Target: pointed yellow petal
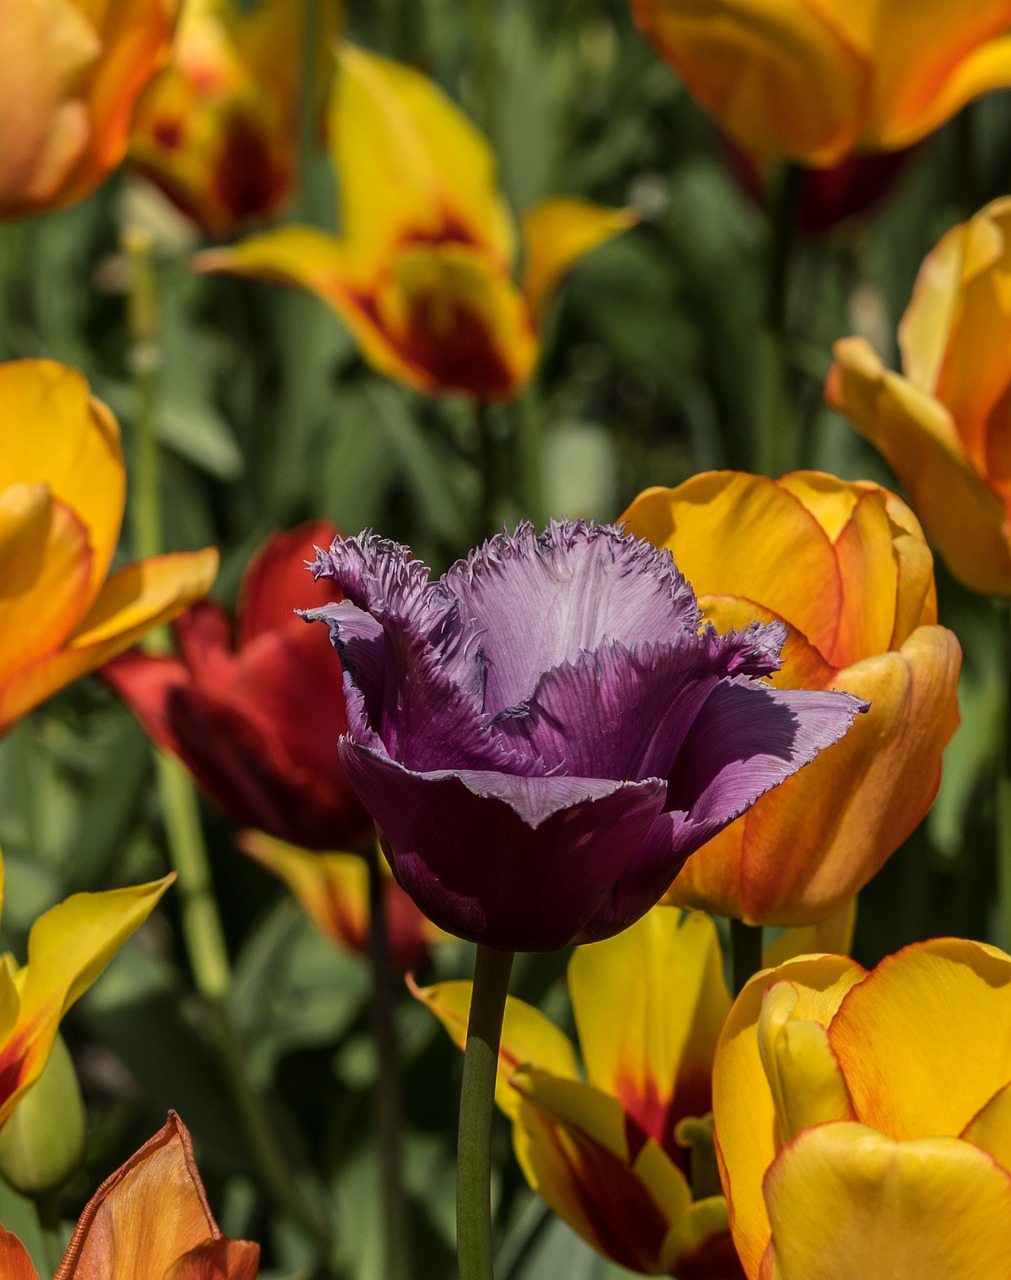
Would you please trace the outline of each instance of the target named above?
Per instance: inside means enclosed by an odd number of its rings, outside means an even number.
[[[5,728],[49,695],[118,654],[148,632],[165,623],[207,593],[217,571],[218,553],[211,548],[198,552],[156,556],[127,567],[111,577],[67,644],[56,652],[17,672],[0,691],[0,728]]]
[[[413,240],[431,243],[447,240],[480,247],[504,273],[510,270],[514,251],[511,218],[496,185],[494,156],[485,138],[433,81],[412,68],[344,44],[339,55],[339,71],[329,112],[331,149],[340,184],[343,233],[357,260],[373,273],[387,261],[394,246]]]
[[[717,1037],[731,1002],[723,976],[719,939],[711,919],[695,914],[684,916],[674,908],[659,905],[627,930],[606,941],[576,948],[568,969],[568,984],[589,1082],[617,1098],[646,1133],[664,1146],[672,1143],[675,1124],[680,1117],[703,1115],[711,1109],[711,1072]]]
[[[29,934],[27,966],[19,972],[21,998],[17,1025],[9,1042],[0,1048],[6,1096],[0,1098],[0,1123],[9,1115],[18,1098],[41,1073],[63,1014],[96,979],[123,942],[145,920],[175,877],[171,875],[150,884],[100,893],[77,893],[36,920]]]
[[[992,947],[960,939],[941,939],[910,946],[883,961],[846,1000],[830,1027],[830,1039],[847,1080],[857,1114],[862,1120],[896,1139],[961,1133],[984,1104],[1011,1079],[1011,1038],[1008,1034],[1008,997],[1011,992],[1011,958]]]
[[[773,1233],[772,1255],[761,1275],[771,1280],[903,1280],[943,1277],[947,1280],[1004,1280],[1011,1251],[1011,1176],[976,1148],[952,1138],[938,1137],[898,1143],[860,1124],[836,1123],[808,1130],[782,1151],[765,1180],[765,1193]]]
[[[1011,1172],[1011,1083],[1005,1085],[992,1096],[972,1119],[959,1136],[991,1155],[1002,1168]]]
[[[829,405],[846,415],[884,455],[910,496],[912,505],[953,573],[972,589],[989,594],[1011,594],[1011,555],[1006,508],[998,495],[969,463],[951,416],[941,404],[898,375],[886,372],[866,342],[855,337],[834,344],[835,361],[825,388]]]
[[[543,201],[527,211],[522,220],[522,234],[525,256],[522,288],[534,318],[540,316],[545,305],[565,274],[587,253],[635,224],[637,220],[633,210],[610,208],[576,197],[555,197]]]
[[[16,483],[43,484],[70,509],[87,531],[92,555],[89,602],[93,599],[107,574],[117,545],[125,500],[125,474],[118,427],[108,408],[89,394],[87,382],[77,370],[46,360],[17,360],[0,365],[0,421],[8,423],[0,465],[0,490]]]
[[[514,997],[507,997],[499,1055],[495,1098],[498,1105],[509,1117],[515,1119],[521,1099],[509,1082],[520,1067],[532,1066],[556,1078],[578,1080],[579,1072],[573,1047],[567,1036],[537,1009]],[[472,987],[470,981],[451,981],[420,988],[408,976],[408,987],[415,998],[428,1007],[441,1022],[455,1044],[461,1049],[465,1047]]]
[[[713,1095],[717,1145],[723,1185],[728,1200],[733,1237],[748,1277],[756,1277],[769,1237],[769,1224],[762,1192],[762,1180],[777,1151],[776,1110],[759,1049],[758,1024],[765,992],[778,982],[790,982],[799,994],[793,1016],[827,1026],[849,990],[865,976],[865,971],[854,962],[838,955],[794,959],[777,969],[756,975],[745,987],[728,1016],[719,1042],[714,1066]]]

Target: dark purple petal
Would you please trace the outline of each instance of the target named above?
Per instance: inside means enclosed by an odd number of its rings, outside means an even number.
[[[383,844],[397,880],[432,922],[468,940],[506,949],[553,950],[569,944],[604,907],[627,863],[634,857],[663,806],[665,786],[657,780],[635,783],[557,778],[523,779],[491,775],[417,774],[343,740],[340,757],[362,799],[383,832]],[[517,808],[538,819],[535,827]]]
[[[682,630],[665,644],[640,644],[631,649],[616,641],[543,674],[530,701],[499,718],[496,726],[498,734],[528,756],[541,758],[545,772],[631,780],[669,776],[682,742],[717,682],[739,672],[760,675],[777,669],[784,632],[781,624],[720,635],[709,627],[700,635]]]
[[[484,709],[492,716],[531,697],[543,673],[565,662],[574,662],[582,651],[596,651],[608,639],[627,645],[669,642],[680,631],[696,632],[700,617],[694,595],[668,553],[610,526],[600,527],[578,522],[552,523],[548,531],[537,536],[530,524],[522,524],[513,535],[499,534],[451,568],[441,581],[447,596],[460,600],[462,616],[471,621],[487,662]]]

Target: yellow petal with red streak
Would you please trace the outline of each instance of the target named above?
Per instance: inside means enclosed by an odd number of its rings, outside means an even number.
[[[522,238],[525,257],[522,287],[532,314],[538,318],[564,275],[587,253],[635,224],[637,218],[633,210],[607,207],[577,197],[553,197],[540,202],[525,213],[522,220]]]

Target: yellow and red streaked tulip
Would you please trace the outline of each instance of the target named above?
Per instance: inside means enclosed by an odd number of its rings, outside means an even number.
[[[245,830],[238,837],[239,847],[287,885],[321,936],[338,948],[367,956],[369,950],[369,930],[368,867],[360,854],[309,851],[292,845],[259,831]],[[426,963],[432,943],[445,935],[425,918],[390,874],[385,860],[379,859],[384,875],[384,903],[389,948],[393,964],[403,972]]]
[[[916,517],[896,496],[872,483],[847,483],[821,473],[797,472],[776,481],[743,473],[715,472],[698,475],[675,489],[650,489],[636,498],[623,517],[629,531],[669,549],[698,594],[704,616],[722,632],[757,618],[782,621],[787,633],[782,666],[771,682],[781,687],[843,689],[869,701],[871,709],[839,744],[770,793],[692,856],[669,891],[668,901],[759,924],[799,925],[831,915],[858,892],[927,813],[939,785],[942,753],[958,722],[956,695],[961,652],[953,633],[938,626],[932,560]]]
[[[989,946],[956,938],[912,944],[870,972],[839,956],[805,956],[755,976],[735,1003],[719,1039],[713,1081],[717,1149],[735,1243],[749,1280],[831,1280],[860,1273],[869,1280],[918,1275],[997,1280],[1005,1276],[1011,1243],[1011,1146],[1008,1121],[1011,1092],[1011,957]]]
[[[180,0],[7,0],[0,7],[0,217],[17,217],[68,205],[88,195],[118,164],[125,153],[133,108],[140,93],[167,57]]]
[[[166,1125],[103,1183],[85,1208],[54,1280],[212,1280],[256,1280],[259,1264],[259,1245],[244,1241],[232,1241],[221,1232],[211,1212],[195,1161],[188,1131],[174,1112],[170,1112]],[[16,1237],[0,1228],[0,1272],[6,1280],[39,1280],[26,1249]]]
[[[513,397],[528,380],[538,355],[538,328],[544,304],[566,271],[585,253],[633,223],[632,213],[572,198],[549,199],[528,212],[522,224],[525,271],[522,290],[514,283],[515,233],[512,219],[496,184],[494,158],[488,143],[457,106],[429,79],[415,70],[344,44],[330,107],[330,147],[340,189],[342,234],[339,239],[307,227],[292,227],[266,233],[231,248],[200,254],[197,266],[303,287],[317,294],[347,324],[364,358],[377,369],[425,393],[463,392],[487,400]]]
[[[704,1149],[691,1147],[711,1107],[711,1059],[729,1003],[715,927],[706,917],[659,906],[615,938],[577,948],[568,967],[568,984],[587,1079],[581,1077],[575,1049],[566,1035],[536,1008],[512,997],[507,1000],[495,1099],[512,1123],[516,1155],[531,1187],[594,1248],[621,1265],[645,1273],[728,1280],[742,1273],[727,1238],[726,1208],[713,1175],[708,1181]],[[472,984],[449,982],[411,990],[436,1014],[458,1047],[464,1045]],[[795,955],[797,945],[847,945],[853,916],[847,909],[826,928],[785,933],[777,944],[779,956]]]
[[[20,1098],[42,1074],[64,1013],[96,979],[120,946],[148,916],[174,877],[170,876],[150,884],[98,893],[77,893],[43,914],[33,925],[28,938],[27,963],[19,969],[9,956],[0,965],[0,1125],[10,1116]],[[3,869],[0,861],[0,901],[2,905]]]
[[[1007,0],[981,0],[967,7],[940,0],[884,0],[874,5],[854,5],[845,0],[724,0],[719,4],[689,0],[632,0],[636,22],[663,58],[673,66],[690,93],[738,143],[757,155],[827,168],[854,151],[888,151],[908,146],[943,124],[967,103],[987,91],[1011,86],[1011,3]]]
[[[218,568],[216,550],[152,557],[108,575],[120,533],[125,497],[125,472],[117,423],[107,407],[91,395],[81,373],[51,361],[23,360],[0,365],[0,420],[4,425],[4,444],[0,457],[0,733],[57,690],[123,650],[206,593]]]
[[[185,0],[170,63],[146,89],[135,112],[129,152],[131,160],[205,230],[223,235],[247,220],[266,219],[278,213],[290,199],[297,176],[299,82],[308,0],[265,0],[254,7],[241,7],[233,0]],[[337,5],[330,0],[319,6],[319,47],[328,51],[337,30]]]
[[[1011,596],[1011,416],[1011,375],[1005,353],[1011,334],[1011,198],[995,201],[944,236],[925,259],[899,330],[902,374],[887,371],[865,340],[854,337],[837,342],[826,388],[828,402],[847,417],[884,454],[952,574],[975,591]]]

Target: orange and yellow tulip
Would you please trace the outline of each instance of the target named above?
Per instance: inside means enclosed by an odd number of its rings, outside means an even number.
[[[312,228],[292,227],[266,233],[232,248],[204,253],[196,259],[200,270],[236,273],[306,288],[318,295],[346,323],[366,360],[381,371],[425,393],[462,392],[487,400],[514,396],[529,378],[538,354],[538,325],[547,299],[565,272],[585,253],[633,223],[632,214],[573,198],[550,199],[530,210],[523,221],[525,264],[522,290],[511,276],[516,249],[512,219],[495,182],[493,153],[481,134],[433,82],[413,69],[344,44],[339,54],[339,71],[330,105],[330,146],[340,188],[343,235],[338,240]]]
[[[705,617],[721,631],[757,619],[782,622],[786,631],[783,666],[772,681],[781,687],[843,689],[871,702],[844,740],[767,795],[690,858],[667,894],[669,901],[758,924],[795,925],[814,922],[838,911],[875,873],[929,810],[939,784],[942,753],[958,722],[956,692],[961,650],[952,632],[937,625],[932,559],[914,514],[896,496],[871,483],[847,483],[821,473],[797,472],[777,480],[735,472],[710,472],[694,477],[675,489],[647,489],[621,517],[631,532],[668,549],[696,592]]]
[[[49,695],[123,650],[148,631],[171,618],[207,592],[217,570],[216,550],[152,557],[108,575],[119,536],[125,498],[125,473],[117,423],[106,406],[91,396],[81,373],[50,361],[26,360],[0,364],[0,422],[5,423],[0,465],[0,733]]]
[[[98,893],[77,893],[43,914],[33,925],[29,935],[27,964],[19,968],[8,955],[0,963],[0,1126],[9,1117],[21,1097],[40,1076],[47,1061],[63,1015],[98,976],[121,945],[147,917],[175,876],[144,885]],[[0,906],[3,899],[3,865],[0,859]]]
[[[1011,596],[1011,415],[1011,371],[1006,354],[1011,335],[1011,198],[989,204],[967,222],[950,230],[925,259],[899,330],[903,374],[887,371],[865,340],[854,337],[837,342],[826,388],[828,402],[847,417],[886,457],[951,572],[974,591]]]
[[[166,1125],[101,1185],[85,1208],[54,1280],[193,1280],[256,1280],[259,1264],[259,1245],[244,1241],[233,1241],[222,1234],[211,1212],[193,1155],[188,1131],[174,1112],[170,1112]],[[22,1242],[0,1227],[0,1272],[5,1280],[39,1280]]]
[[[253,7],[241,7],[232,0],[185,0],[170,63],[146,89],[135,112],[129,150],[131,160],[204,229],[221,235],[250,219],[265,219],[279,212],[289,200],[296,178],[300,73],[307,0],[266,0]],[[336,5],[331,2],[320,6],[319,45],[327,50],[336,31]]]
[[[716,1054],[713,1089],[717,1150],[735,1244],[749,1280],[891,1280],[898,1276],[944,1277],[948,1280],[1006,1280],[1011,1244],[1011,958],[991,946],[958,939],[944,939],[911,945],[867,972],[851,960],[829,955],[805,956],[755,976],[745,987],[726,1021]]]
[[[853,151],[884,151],[905,147],[936,129],[969,101],[990,90],[1011,87],[1011,1],[977,0],[971,5],[950,4],[947,0],[882,0],[874,5],[838,0],[632,0],[636,22],[663,58],[673,66],[691,95],[745,148],[767,159],[789,159],[817,167],[831,167]]]
[[[360,854],[307,851],[259,831],[246,830],[237,837],[241,849],[287,885],[321,936],[338,949],[368,955],[370,923],[367,864]],[[428,921],[392,877],[385,859],[379,856],[384,876],[384,904],[389,947],[393,964],[403,972],[425,963],[432,943],[445,935]]]
[[[7,0],[0,8],[0,217],[18,217],[71,204],[89,194],[120,162],[126,150],[132,112],[137,98],[159,66],[167,59],[179,0]]]

